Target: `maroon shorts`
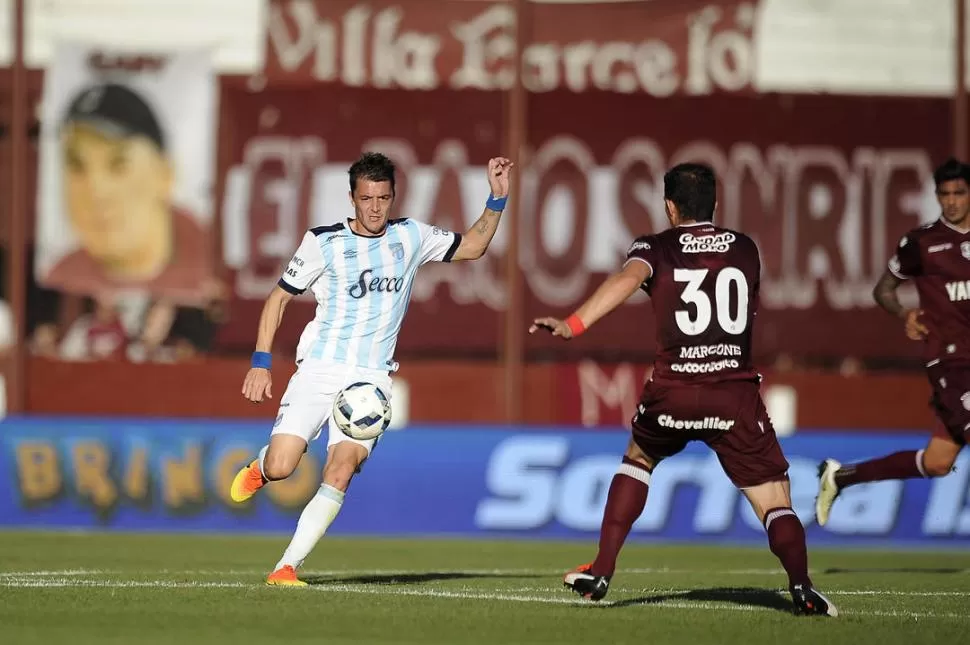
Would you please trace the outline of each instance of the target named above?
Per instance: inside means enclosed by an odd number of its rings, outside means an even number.
[[[957,367],[950,367],[942,365],[936,365],[927,369],[928,376],[932,390],[930,405],[938,421],[932,435],[953,441],[962,446],[967,444],[967,439],[970,432],[970,368],[965,366]]]
[[[647,383],[632,425],[633,439],[647,456],[656,461],[678,454],[692,440],[704,441],[716,453],[724,471],[738,488],[748,488],[772,481],[786,480],[789,466],[779,444],[761,397],[759,384],[747,381],[734,381],[700,386]]]

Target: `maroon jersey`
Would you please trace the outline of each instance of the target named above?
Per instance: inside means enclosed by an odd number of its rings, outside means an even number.
[[[661,233],[637,238],[628,250],[628,261],[643,261],[652,268],[652,277],[641,286],[651,297],[657,322],[657,355],[652,379],[659,382],[708,383],[736,380],[761,380],[751,362],[752,330],[758,304],[761,263],[757,246],[747,235],[704,222],[675,227]]]
[[[932,364],[943,362],[949,364],[970,364],[970,233],[961,232],[941,218],[935,222],[911,231],[899,241],[895,254],[888,263],[888,269],[899,279],[914,281],[924,313],[921,319],[929,331],[925,344],[926,359]]]

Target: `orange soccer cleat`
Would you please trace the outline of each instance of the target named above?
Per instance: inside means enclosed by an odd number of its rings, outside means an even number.
[[[236,475],[231,485],[230,493],[231,499],[235,502],[240,503],[245,501],[252,497],[257,491],[265,485],[265,481],[262,476],[259,466],[258,460],[255,460],[246,467],[240,470]]]
[[[266,585],[279,586],[307,586],[307,583],[298,579],[294,567],[289,565],[285,565],[269,575],[266,580]]]

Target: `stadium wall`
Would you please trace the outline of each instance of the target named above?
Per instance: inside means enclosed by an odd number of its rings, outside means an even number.
[[[276,414],[276,403],[254,405],[241,396],[239,387],[249,366],[248,360],[213,358],[181,364],[132,364],[124,361],[66,362],[35,357],[27,365],[27,409],[33,414],[252,419],[269,425]],[[838,373],[767,371],[762,393],[778,430],[837,428],[858,432],[882,431],[901,432],[930,427],[933,420],[928,404],[930,390],[924,374],[868,374],[849,378]],[[625,426],[632,414],[643,385],[651,372],[651,365],[639,363],[603,363],[587,361],[526,364],[524,379],[524,423],[563,425],[577,427]],[[413,423],[504,423],[502,364],[489,361],[426,360],[403,361],[394,383],[406,388],[395,395],[395,412]],[[273,369],[274,391],[280,395],[294,367],[280,358]],[[447,384],[447,396],[441,396],[443,384]]]
[[[123,531],[288,532],[319,482],[323,445],[317,441],[291,480],[274,483],[247,505],[235,506],[226,497],[233,474],[263,445],[268,428],[256,422],[41,417],[9,419],[0,424],[0,527]],[[609,483],[628,438],[625,432],[611,427],[589,430],[558,426],[508,427],[439,425],[410,427],[385,434],[350,491],[350,500],[332,528],[333,534],[595,539]],[[962,455],[953,474],[943,479],[869,484],[845,491],[825,530],[812,524],[816,464],[830,454],[849,461],[922,445],[922,434],[890,434],[862,437],[827,430],[782,440],[790,462],[794,504],[813,544],[910,546],[936,548],[965,547],[970,537],[970,455]],[[632,540],[763,544],[765,534],[747,504],[722,473],[715,457],[702,446],[695,446],[660,466],[652,479],[650,504],[633,529]]]

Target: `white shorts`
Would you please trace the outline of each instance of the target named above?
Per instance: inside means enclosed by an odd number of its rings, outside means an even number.
[[[390,400],[391,396],[391,378],[389,372],[347,365],[338,365],[316,361],[303,361],[291,378],[281,399],[278,414],[271,435],[284,434],[299,436],[309,443],[319,437],[325,424],[329,427],[328,447],[346,441],[364,446],[369,455],[377,440],[357,440],[346,435],[333,425],[327,423],[331,416],[334,401],[338,393],[347,386],[356,382],[369,382],[380,388]]]

